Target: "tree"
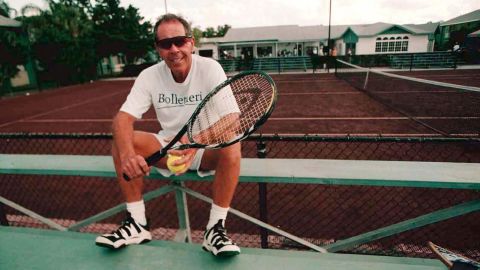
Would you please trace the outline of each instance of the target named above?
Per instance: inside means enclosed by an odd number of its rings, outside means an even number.
[[[216,37],[216,32],[214,28],[212,27],[207,27],[205,31],[203,31],[203,37]]]
[[[14,77],[19,71],[18,66],[26,63],[28,53],[28,41],[26,36],[22,33],[22,29],[18,27],[0,27],[0,86],[4,89],[10,88],[10,79]],[[0,16],[9,17],[11,8],[3,0],[0,4]]]
[[[9,14],[11,9],[8,4],[4,1],[2,1],[4,0],[0,1],[0,15],[8,18],[10,17]]]
[[[48,0],[48,10],[42,10],[33,6],[28,6],[21,10],[23,15],[30,9],[37,9],[39,15],[27,17],[23,16],[22,19],[24,27],[28,31],[34,58],[38,60],[40,65],[40,79],[57,81],[57,83],[66,84],[86,81],[95,77],[96,69],[96,60],[94,46],[93,26],[86,11],[85,1],[67,0]]]
[[[207,27],[205,31],[202,31],[202,36],[205,37],[209,38],[212,37],[221,37],[225,36],[225,35],[231,27],[230,25],[226,24],[222,26],[217,26],[217,27],[216,31],[215,28],[211,27]]]
[[[228,31],[231,27],[230,25],[226,24],[222,26],[217,26],[217,37],[221,37],[225,36]]]
[[[138,9],[130,5],[126,9],[119,6],[119,0],[99,0],[93,9],[92,19],[94,23],[95,38],[97,42],[96,49],[99,59],[121,53],[125,54],[128,63],[132,63],[138,58],[145,56],[149,50],[153,50],[153,34],[151,33],[152,25],[148,22],[142,22],[144,18],[139,15]]]
[[[196,27],[194,27],[192,31],[194,33],[192,33],[195,40],[196,46],[197,47],[198,47],[202,44],[200,44],[202,36],[203,36],[203,32],[200,28]]]

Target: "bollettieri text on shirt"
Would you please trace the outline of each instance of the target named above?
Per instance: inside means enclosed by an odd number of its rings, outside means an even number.
[[[184,96],[181,96],[175,93],[169,93],[167,94],[163,93],[159,93],[158,96],[157,102],[158,104],[157,109],[160,109],[174,107],[192,105],[198,105],[203,99],[202,95],[201,93]]]

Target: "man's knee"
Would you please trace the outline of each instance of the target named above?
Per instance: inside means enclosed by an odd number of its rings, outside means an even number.
[[[232,165],[239,164],[241,159],[241,149],[240,142],[231,146],[225,148],[210,150],[206,150],[203,155],[202,159],[201,168],[203,170],[215,170],[219,163],[227,166]]]
[[[241,149],[240,144],[236,144],[226,148],[220,149],[219,149],[217,153],[218,157],[218,161],[217,166],[219,162],[220,163],[224,166],[232,166],[237,165],[240,163],[241,157]]]

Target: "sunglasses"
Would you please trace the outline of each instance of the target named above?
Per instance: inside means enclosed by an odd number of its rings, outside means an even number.
[[[171,48],[172,44],[173,44],[177,47],[181,47],[185,45],[191,38],[192,37],[186,36],[177,36],[175,37],[169,38],[156,41],[156,45],[161,48],[167,50]]]

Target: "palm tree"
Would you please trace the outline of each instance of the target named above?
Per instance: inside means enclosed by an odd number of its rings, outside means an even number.
[[[47,0],[48,8],[42,11],[39,7],[32,5],[27,5],[22,10],[24,26],[29,35],[34,57],[40,62],[40,76],[45,80],[53,81],[62,84],[67,84],[85,81],[95,76],[95,56],[93,30],[93,25],[87,13],[88,7],[81,3],[86,1],[61,0],[59,1]]]

